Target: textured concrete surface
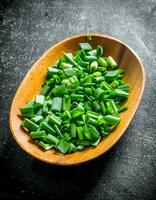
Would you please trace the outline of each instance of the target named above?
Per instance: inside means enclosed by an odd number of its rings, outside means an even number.
[[[156,193],[156,98],[156,0],[85,0],[87,1],[79,0],[47,0],[34,1],[26,0],[22,1],[18,0],[1,0],[0,5],[0,116],[0,199],[24,199],[32,197],[41,199],[77,199],[92,200],[96,199],[117,200],[151,200],[155,199]],[[12,99],[19,84],[26,73],[43,52],[57,42],[68,36],[81,33],[89,33],[91,32],[104,33],[116,37],[126,43],[138,53],[144,64],[146,75],[146,86],[142,102],[131,124],[125,134],[112,150],[95,161],[81,166],[67,168],[63,168],[47,165],[31,158],[24,152],[20,149],[11,136],[9,128],[9,111]]]

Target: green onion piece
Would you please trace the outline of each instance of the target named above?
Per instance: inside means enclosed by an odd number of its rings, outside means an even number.
[[[121,97],[128,98],[129,95],[130,94],[120,89],[115,89],[114,92],[116,93],[113,93],[117,96]]]
[[[61,69],[73,68],[72,67],[74,66],[72,64],[66,63],[62,63],[61,65]]]
[[[86,53],[85,51],[81,49],[82,50],[80,50],[77,52],[80,57],[82,60],[83,61],[85,61]]]
[[[119,85],[118,88],[118,89],[122,90],[126,92],[129,92],[130,88],[130,84],[121,84],[123,85]]]
[[[81,127],[76,127],[76,129],[79,140],[83,140],[84,136],[83,138],[83,127],[79,126]]]
[[[39,116],[37,115],[42,115],[43,113],[43,108],[41,107],[37,110],[36,115]]]
[[[58,141],[60,142],[54,147],[57,149],[62,153],[64,154],[67,153],[70,148],[70,144],[67,142],[63,140]]]
[[[117,64],[114,59],[110,56],[108,56],[107,60],[108,64],[113,68],[111,69],[116,69],[117,68]]]
[[[105,81],[103,81],[100,86],[102,89],[107,90],[111,92],[113,91],[113,88]]]
[[[37,139],[44,138],[46,137],[46,135],[45,131],[34,131],[36,132],[31,132],[30,134],[32,138],[36,139],[39,138]]]
[[[67,89],[66,89],[65,85],[63,85],[53,88],[53,94],[56,96],[61,96],[67,93]]]
[[[22,121],[22,125],[21,123],[22,127],[23,127],[29,130],[30,131],[35,131],[40,127],[32,121],[26,118]]]
[[[128,109],[128,105],[124,105],[120,107],[118,111],[119,113],[122,112],[126,111]]]
[[[53,76],[55,74],[59,74],[60,70],[55,68],[49,67],[47,72],[47,76],[48,78]]]
[[[69,95],[65,95],[63,98],[63,102],[62,109],[63,111],[67,110],[70,111],[71,100]]]
[[[75,152],[76,150],[76,146],[72,143],[70,141],[69,145],[70,143],[70,150],[69,148],[68,153]]]
[[[109,115],[107,115],[103,117],[107,124],[111,125],[115,125],[119,124],[120,120],[120,118],[115,116]]]
[[[97,57],[102,56],[103,52],[103,50],[102,46],[98,45],[96,49],[97,51],[96,57],[97,55]]]
[[[86,68],[89,66],[89,62],[86,62],[81,60],[79,61],[78,62],[78,63],[81,67]]]
[[[76,124],[74,123],[73,122],[70,126],[70,134],[72,138],[76,138]]]
[[[105,92],[104,90],[99,87],[100,88],[96,88],[94,91],[94,96],[96,99],[100,99],[104,96]]]
[[[111,87],[115,89],[116,88],[119,86],[119,82],[116,80],[114,80],[110,85]]]
[[[85,94],[90,95],[94,94],[93,93],[93,92],[92,88],[85,88],[84,91],[85,89]]]
[[[56,84],[60,83],[61,79],[59,78],[63,75],[59,76],[55,74],[53,76],[55,84],[58,83]]]
[[[111,81],[115,80],[118,74],[118,70],[113,70],[115,71],[108,71],[105,76],[106,81]]]
[[[56,124],[55,123],[54,128],[56,132],[60,138],[63,138],[63,136],[60,130]]]
[[[52,78],[48,80],[47,79],[46,83],[50,88],[54,86],[53,85],[55,84],[55,82],[54,78]],[[43,95],[43,94],[42,93],[42,95]]]
[[[51,109],[52,111],[56,111],[60,112],[62,107],[62,98],[58,97],[54,97],[52,101],[52,105]]]
[[[113,100],[111,100],[107,102],[106,103],[107,108],[106,109],[108,114],[117,114],[118,116],[118,110]]]
[[[99,115],[98,113],[92,111],[88,111],[87,114],[87,116],[92,117],[90,118],[98,119]]]
[[[98,67],[97,70],[97,71],[104,72],[106,71],[106,68],[102,67]]]
[[[79,64],[75,62],[69,55],[65,53],[64,55],[68,61],[72,63],[73,65],[74,66],[81,70],[83,70],[83,68],[82,67],[78,65]]]
[[[100,83],[105,80],[105,77],[103,76],[96,76],[98,77],[94,77],[94,81],[97,83]]]
[[[86,147],[82,145],[78,145],[76,148],[77,151],[81,151]]]
[[[97,71],[92,74],[95,78],[96,77],[102,76],[102,73],[98,71]]]
[[[86,140],[77,140],[76,144],[79,145],[85,146],[89,146],[90,144],[90,142]]]
[[[63,137],[64,136],[63,140],[64,139],[66,141],[70,141],[71,140],[71,136],[67,133],[64,133]]]
[[[84,133],[87,138],[93,142],[97,141],[98,138],[99,140],[100,135],[98,131],[93,125],[89,125],[85,131]]]
[[[72,119],[73,118],[75,118],[79,117],[85,113],[83,112],[85,112],[83,107],[77,106],[79,107],[74,108],[71,112]]]
[[[64,71],[65,75],[69,77],[73,76],[76,72],[73,68],[66,68],[68,69],[64,69]]]
[[[52,134],[56,134],[55,130],[45,121],[43,122],[42,122],[40,126],[41,130],[43,130],[47,131],[47,132]]]
[[[48,102],[46,101],[44,101],[43,108],[43,113],[48,113]]]
[[[82,61],[82,60],[79,54],[77,52],[76,55],[74,57],[74,62],[75,60],[78,64],[78,61]]]
[[[67,110],[65,110],[65,112],[68,118],[71,119],[72,118],[70,112]]]
[[[76,101],[84,101],[84,95],[78,94],[71,94],[71,100]]]
[[[24,107],[20,108],[20,111],[23,117],[27,117],[30,118],[34,116],[34,106],[32,105],[27,105]]]
[[[90,56],[97,56],[97,50],[95,48],[94,50],[87,52]]]
[[[91,45],[88,43],[79,43],[80,48],[83,50],[87,51],[91,51],[92,49]]]
[[[92,81],[92,76],[86,76],[85,78],[81,79],[81,84],[87,83],[91,83]]]
[[[45,97],[42,95],[37,95],[35,101],[35,105],[36,107],[41,106],[43,106],[44,100]]]
[[[90,118],[88,119],[88,123],[96,126],[99,126],[99,124],[97,120],[98,119]]]
[[[54,136],[50,134],[49,133],[46,137],[47,140],[51,143],[51,142],[57,145],[59,143],[59,139],[58,139]]]
[[[103,115],[105,115],[106,111],[106,109],[103,101],[101,101],[100,104],[101,110]]]
[[[54,124],[61,125],[62,121],[61,119],[52,113],[49,117],[48,121],[49,123]]]
[[[50,86],[49,85],[45,85],[42,89],[40,93],[40,95],[46,96],[50,89]]]
[[[93,102],[93,107],[96,112],[102,111],[101,110],[101,108],[98,102],[96,101]]]
[[[98,145],[101,139],[101,136],[99,136],[99,138],[95,141],[90,143],[91,145],[95,147],[96,146]]]
[[[95,61],[91,63],[90,66],[90,73],[92,73],[96,71],[98,66],[98,65],[97,61]]]
[[[107,66],[108,68],[108,63],[107,62],[103,57],[99,57],[98,62],[99,65],[106,68]]]
[[[43,149],[48,150],[54,147],[55,146],[51,144],[47,144],[41,141],[37,144],[39,144],[39,147],[40,145]]]
[[[43,119],[43,116],[42,115],[38,115],[38,116],[33,117],[31,120],[36,123],[40,123]]]
[[[90,62],[96,61],[97,59],[97,57],[95,56],[86,56],[85,59],[85,61]]]
[[[84,87],[95,86],[97,84],[95,83],[84,83],[83,85]]]

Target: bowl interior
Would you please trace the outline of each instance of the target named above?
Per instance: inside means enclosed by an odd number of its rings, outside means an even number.
[[[30,137],[20,126],[21,120],[19,116],[19,108],[23,106],[30,100],[36,96],[39,92],[42,84],[45,78],[45,75],[48,67],[53,65],[58,58],[63,56],[63,52],[73,52],[79,49],[79,42],[88,42],[85,35],[80,35],[76,36],[66,39],[50,48],[46,53],[44,53],[28,72],[19,87],[14,98],[11,108],[10,117],[10,126],[14,137],[19,145],[28,153],[34,157],[46,162],[61,165],[69,165],[81,163],[92,159],[102,154],[112,147],[122,135],[132,119],[141,99],[144,87],[144,74],[143,67],[138,57],[134,51],[121,42],[117,40],[107,36],[95,34],[89,42],[93,47],[100,45],[104,47],[104,55],[108,56],[111,55],[115,59],[119,66],[125,70],[125,81],[131,84],[131,88],[130,95],[127,101],[129,108],[126,112],[121,113],[121,122],[117,128],[106,138],[101,141],[99,145],[95,148],[89,148],[80,152],[73,153],[65,156],[61,155],[54,150],[44,151],[37,146],[30,138]]]

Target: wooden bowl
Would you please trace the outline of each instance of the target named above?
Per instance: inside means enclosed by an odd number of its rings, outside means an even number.
[[[79,164],[93,159],[101,155],[110,149],[119,139],[123,134],[130,123],[138,107],[143,93],[145,81],[144,69],[140,59],[134,51],[122,42],[114,38],[104,35],[92,34],[92,39],[89,43],[94,47],[100,45],[104,47],[104,55],[108,56],[111,55],[117,62],[119,66],[125,70],[125,81],[131,84],[131,88],[130,95],[127,101],[129,108],[126,112],[121,113],[121,122],[117,128],[106,138],[102,140],[96,148],[91,148],[91,147],[80,152],[73,153],[66,155],[62,155],[58,153],[54,150],[44,151],[30,139],[30,136],[20,127],[21,121],[19,114],[19,108],[23,106],[30,100],[36,96],[39,92],[42,84],[45,78],[45,75],[48,67],[52,66],[59,57],[63,56],[63,52],[73,52],[79,49],[79,42],[88,42],[86,38],[86,33],[81,35],[77,35],[66,39],[56,44],[43,54],[28,72],[24,78],[17,91],[12,103],[10,114],[10,125],[11,131],[16,141],[22,149],[32,156],[38,159],[48,163],[59,165],[70,165]]]

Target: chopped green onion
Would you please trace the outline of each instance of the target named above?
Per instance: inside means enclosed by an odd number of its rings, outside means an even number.
[[[23,119],[21,125],[24,128],[30,133],[30,137],[35,140],[36,143],[45,150],[53,149],[64,154],[80,151],[87,147],[96,147],[102,139],[109,135],[120,122],[120,113],[128,109],[128,105],[122,105],[124,100],[128,98],[130,89],[130,85],[123,80],[125,73],[123,69],[119,68],[117,69],[118,66],[114,59],[110,56],[106,57],[103,54],[103,46],[99,45],[93,49],[89,43],[83,42],[79,44],[80,48],[78,51],[71,53],[62,53],[65,55],[61,58],[58,58],[56,62],[52,67],[48,67],[46,76],[40,92],[35,98],[28,102],[24,107],[20,108],[21,115]]]

